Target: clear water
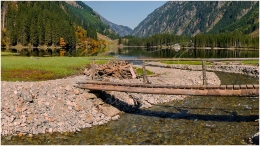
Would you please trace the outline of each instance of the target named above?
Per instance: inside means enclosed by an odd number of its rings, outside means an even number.
[[[160,48],[140,48],[130,47],[126,47],[124,48],[119,48],[118,50],[118,54],[119,56],[123,55],[130,56],[134,56],[138,58],[153,58],[173,58],[171,57],[182,58],[247,58],[254,57],[258,58],[259,56],[259,50],[257,49],[249,49],[245,48],[241,49],[210,49],[196,48],[198,49],[190,48],[192,49],[183,48],[179,50],[170,49],[168,48],[164,49]]]

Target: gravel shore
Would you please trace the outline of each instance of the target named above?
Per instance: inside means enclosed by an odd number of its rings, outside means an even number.
[[[218,71],[231,73],[235,73],[242,74],[255,77],[259,77],[259,66],[243,65],[239,65],[235,64],[225,65],[221,63],[217,64],[217,63],[214,65],[207,65],[206,68],[207,71]],[[146,64],[150,66],[152,66],[163,67],[177,69],[193,70],[200,71],[202,70],[202,66],[200,65],[182,65],[170,64],[166,64],[158,62],[150,62]]]
[[[154,104],[167,102],[184,98],[187,96],[177,95],[159,95],[134,93],[116,92],[112,91],[108,92],[101,92],[91,93],[87,90],[77,88],[74,86],[77,82],[82,81],[90,80],[90,77],[82,75],[81,76],[71,77],[60,79],[46,81],[32,82],[11,82],[1,81],[1,86],[2,90],[1,95],[1,112],[1,135],[18,134],[33,134],[59,132],[71,132],[80,131],[81,128],[92,127],[92,126],[105,124],[111,120],[117,120],[122,112],[128,112],[137,108],[149,108]],[[148,77],[149,81],[153,84],[193,85],[202,85],[202,71],[181,70],[179,69],[166,68],[147,66],[147,69],[157,74],[157,76],[152,77]],[[219,85],[220,81],[214,72],[207,72],[207,84]],[[143,83],[142,79],[133,79],[123,80],[111,78],[106,78],[105,81],[131,83]]]

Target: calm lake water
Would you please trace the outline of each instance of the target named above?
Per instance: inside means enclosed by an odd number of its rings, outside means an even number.
[[[170,58],[174,57],[179,58],[177,57],[184,58],[240,58],[259,57],[259,50],[249,49],[243,48],[245,49],[205,49],[201,48],[193,49],[183,49],[178,50],[166,48],[167,49],[155,48],[140,48],[130,47],[126,47],[124,48],[119,48],[118,51],[118,55],[134,56],[138,58],[146,57],[163,58]]]
[[[180,101],[176,101],[168,103],[155,105],[148,109],[140,109],[131,113],[124,113],[118,121],[111,121],[107,124],[102,126],[95,126],[91,128],[81,129],[81,132],[73,133],[65,133],[39,134],[32,137],[25,136],[21,137],[13,136],[1,137],[1,144],[8,144],[12,145],[17,144],[31,144],[52,145],[56,144],[63,145],[83,145],[98,144],[102,145],[119,144],[134,144],[151,145],[163,144],[176,145],[174,144],[183,145],[189,144],[198,145],[206,144],[215,145],[239,145],[246,144],[245,139],[258,132],[258,122],[254,121],[259,118],[259,97],[210,97],[192,96]],[[242,75],[228,73],[216,72],[222,83],[223,84],[258,84],[259,82],[257,78],[250,77]]]

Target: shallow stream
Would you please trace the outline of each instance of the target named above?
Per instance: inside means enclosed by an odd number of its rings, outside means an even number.
[[[258,124],[255,120],[259,118],[259,98],[253,97],[206,97],[192,96],[194,97],[189,97],[182,101],[176,101],[159,105],[155,105],[148,109],[140,109],[132,113],[126,113],[122,114],[120,119],[116,121],[111,121],[106,125],[83,129],[79,132],[75,133],[64,133],[40,134],[32,137],[26,136],[19,137],[17,136],[12,136],[2,137],[1,144],[61,144],[72,145],[105,144],[159,144],[182,145],[191,144],[195,145],[210,144],[214,144],[229,145],[233,144],[237,145],[246,144],[245,139],[258,132]],[[242,75],[226,73],[216,72],[223,84],[259,84],[258,78],[255,78]]]

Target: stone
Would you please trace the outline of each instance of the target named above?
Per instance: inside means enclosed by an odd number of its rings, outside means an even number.
[[[83,106],[79,105],[76,105],[75,108],[76,111],[80,111],[83,110]]]
[[[103,125],[105,122],[101,120],[101,121],[98,122],[98,125]]]
[[[51,104],[49,102],[45,102],[45,105],[48,106]]]
[[[29,114],[27,118],[27,123],[32,123],[34,120],[33,114]]]
[[[21,127],[28,126],[26,125],[28,124],[25,123],[21,124]]]
[[[68,106],[73,105],[71,101],[67,100],[66,103]]]
[[[152,97],[147,100],[150,104],[154,104],[155,103],[155,99]]]
[[[95,121],[94,120],[92,124],[94,125],[98,125],[99,124]]]
[[[54,117],[50,117],[49,120],[49,122],[54,122],[56,119]]]
[[[2,112],[8,116],[10,117],[12,114],[12,112],[10,108],[9,110],[10,106],[9,108],[1,108],[3,109]]]
[[[92,125],[88,123],[85,123],[84,127],[92,127]]]
[[[92,123],[94,120],[93,116],[91,115],[93,114],[87,113],[86,116],[86,122],[88,123]]]
[[[79,95],[79,90],[75,89],[74,88],[74,93],[75,95]]]
[[[27,107],[24,107],[20,110],[23,112],[27,110]]]
[[[22,122],[23,124],[23,120],[21,119],[15,119],[17,120],[13,121],[17,123],[17,125],[21,125]]]
[[[33,102],[33,99],[31,93],[25,90],[22,91],[22,96],[24,100],[24,101],[29,102]]]
[[[11,115],[8,120],[9,124],[10,123],[12,122],[16,119],[14,115]]]
[[[121,117],[118,115],[113,116],[111,119],[113,120],[117,120]]]
[[[52,133],[53,131],[52,127],[51,129],[50,127],[48,130],[49,133]]]
[[[68,107],[65,105],[64,104],[61,100],[55,100],[57,101],[53,103],[55,103],[53,108],[52,111],[52,112],[57,115],[61,115],[65,112],[63,111]]]
[[[127,104],[132,105],[134,105],[134,101],[129,95],[128,97],[126,96],[124,100]]]
[[[98,107],[101,109],[102,113],[104,113],[106,115],[111,117],[121,112],[117,109],[117,108],[109,106],[110,105],[103,105]]]
[[[65,87],[65,90],[70,91],[73,89],[68,85]]]
[[[95,105],[101,105],[105,103],[100,99],[96,98],[98,99],[96,99],[91,102]]]
[[[80,96],[83,98],[88,99],[92,99],[97,98],[95,94],[91,93],[84,93]]]
[[[92,102],[90,100],[84,101],[83,99],[79,98],[77,98],[75,102],[77,104],[75,105],[82,106],[83,109],[81,110],[86,109],[90,109],[94,106]]]

